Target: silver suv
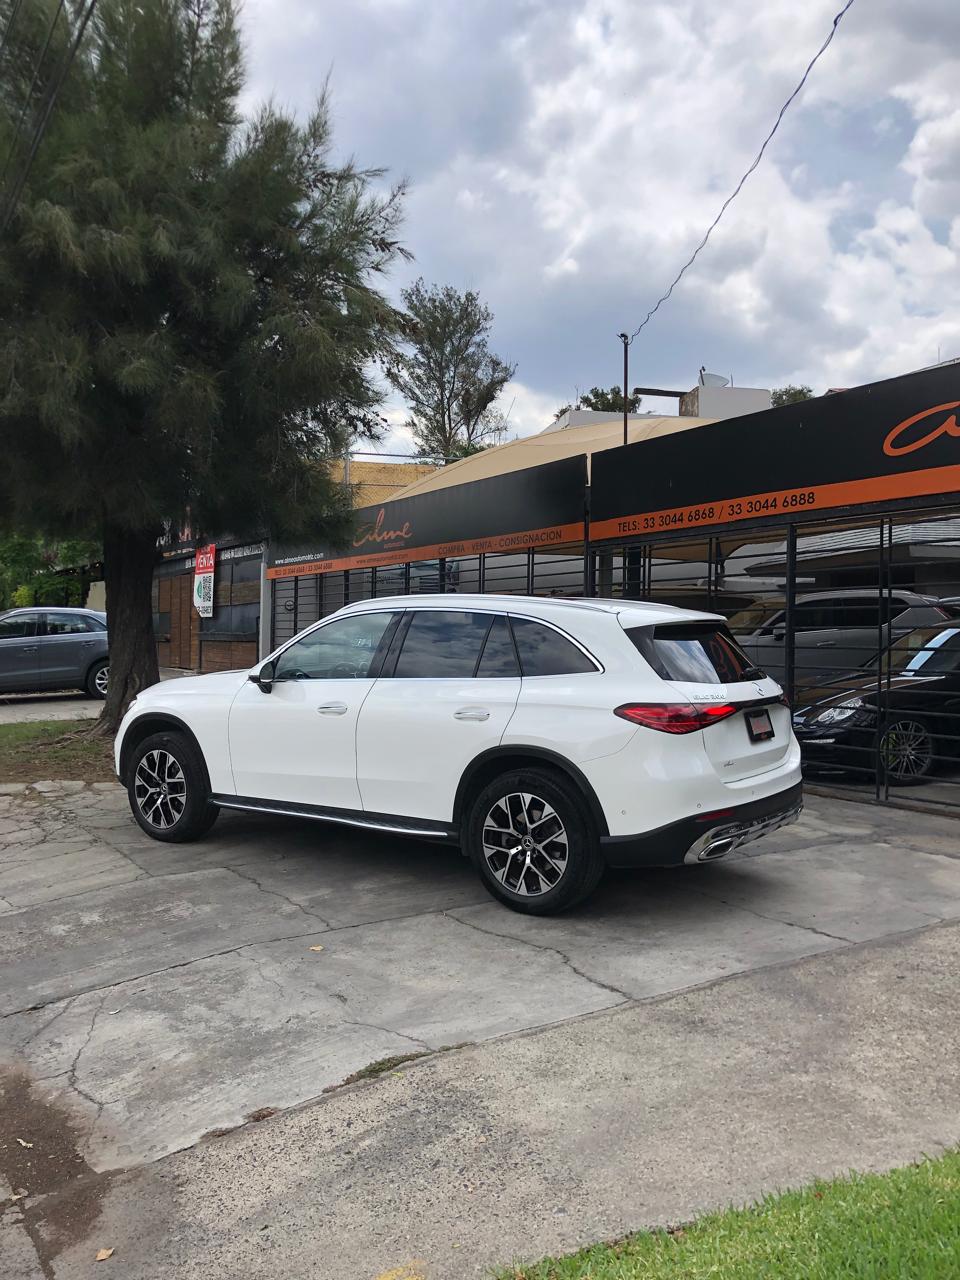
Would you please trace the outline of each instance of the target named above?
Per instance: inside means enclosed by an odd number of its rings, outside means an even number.
[[[106,697],[109,670],[108,641],[105,613],[83,608],[36,607],[13,609],[0,614],[0,693],[31,692],[52,689],[78,688],[97,698]]]
[[[794,609],[795,645],[795,669],[798,679],[849,671],[866,665],[883,649],[918,626],[936,626],[960,614],[956,604],[897,588],[888,595],[872,587],[807,593],[797,597]],[[785,603],[782,597],[757,601],[729,618],[729,627],[751,659],[777,681],[784,679],[785,657]]]

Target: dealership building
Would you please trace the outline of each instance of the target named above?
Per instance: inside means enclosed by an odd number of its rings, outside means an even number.
[[[543,433],[501,446],[426,475],[384,501],[358,508],[348,544],[267,545],[263,561],[259,648],[262,654],[348,602],[436,591],[647,598],[726,614],[739,634],[765,617],[777,617],[767,649],[776,647],[776,668],[792,699],[813,671],[838,680],[843,673],[830,665],[831,632],[856,633],[882,695],[886,662],[876,659],[895,637],[891,618],[915,592],[947,602],[960,597],[960,363],[951,363],[771,410],[740,402],[733,416],[714,417],[723,401],[708,387],[677,417],[632,416],[624,445],[622,420],[574,413]],[[953,803],[948,777],[931,788],[943,803]],[[960,737],[960,698],[956,731],[949,721],[940,738]],[[825,638],[812,646],[803,636],[816,632]],[[876,773],[875,792],[889,794]]]

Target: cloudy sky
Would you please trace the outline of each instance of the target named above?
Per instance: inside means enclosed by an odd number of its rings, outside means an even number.
[[[575,391],[620,380],[619,330],[634,328],[675,274],[754,155],[788,93],[826,34],[841,0],[401,0],[245,0],[251,99],[268,97],[304,113],[330,71],[337,143],[342,153],[410,180],[405,239],[417,261],[390,282],[395,292],[412,277],[477,289],[496,314],[493,348],[519,366],[503,404],[513,433],[538,431]],[[632,347],[632,383],[689,388],[702,364],[747,386],[806,381],[818,391],[892,375],[960,354],[960,4],[955,0],[856,0],[752,178],[677,291]],[[382,447],[404,449],[410,444],[396,431]]]

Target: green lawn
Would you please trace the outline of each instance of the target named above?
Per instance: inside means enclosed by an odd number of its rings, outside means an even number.
[[[960,1276],[960,1152],[881,1175],[857,1175],[774,1196],[751,1208],[712,1213],[683,1228],[640,1233],[610,1245],[597,1245],[576,1254],[499,1272],[500,1280],[949,1280]]]
[[[90,734],[95,722],[89,720],[24,723],[0,725],[0,782],[31,782],[47,780],[115,781],[112,757],[112,738]]]

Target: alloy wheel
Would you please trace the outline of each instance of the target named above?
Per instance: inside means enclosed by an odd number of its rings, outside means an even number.
[[[109,673],[109,666],[105,666],[96,671],[94,678],[94,685],[97,691],[102,697],[106,698],[108,689]]]
[[[555,888],[566,871],[569,853],[567,832],[561,819],[548,802],[533,793],[516,792],[505,795],[492,806],[484,819],[482,840],[483,854],[490,872],[501,885],[520,896],[535,897]]]
[[[880,752],[884,768],[890,777],[903,780],[923,777],[929,771],[931,759],[931,745],[930,736],[926,728],[918,722],[903,720],[894,724],[882,736]]]
[[[153,750],[144,755],[136,770],[135,779],[135,798],[140,813],[148,824],[161,830],[170,828],[181,818],[186,805],[187,791],[186,782],[182,767],[173,755],[163,750]]]

